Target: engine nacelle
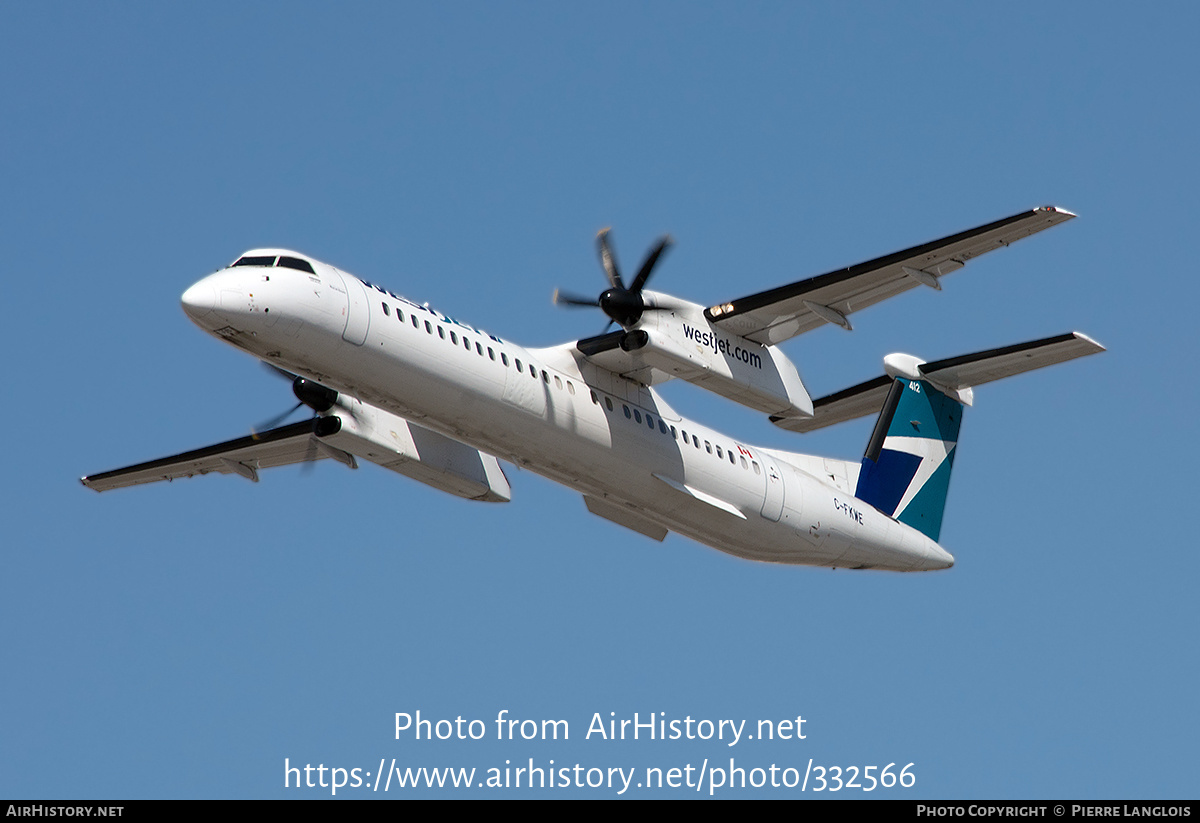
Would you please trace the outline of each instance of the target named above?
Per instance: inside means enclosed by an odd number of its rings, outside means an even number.
[[[801,380],[794,364],[778,349],[719,331],[705,321],[702,328],[686,323],[661,324],[657,329],[640,329],[627,334],[621,343],[624,350],[641,356],[647,364],[746,406],[768,414],[787,417],[813,416],[812,400]]]
[[[489,502],[508,502],[511,498],[511,489],[497,458],[393,414],[343,396],[339,397],[334,411],[318,422],[315,430],[322,443],[459,497]]]

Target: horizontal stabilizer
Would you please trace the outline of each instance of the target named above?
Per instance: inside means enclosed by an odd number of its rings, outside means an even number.
[[[814,417],[771,417],[772,423],[790,431],[804,433],[880,412],[894,377],[928,381],[946,391],[963,391],[992,381],[1104,351],[1104,347],[1085,335],[1074,332],[1066,334],[927,363],[906,355],[889,355],[887,362],[889,375],[878,377],[831,395],[814,400]]]
[[[919,368],[922,375],[941,385],[957,389],[981,385],[996,380],[1104,351],[1104,347],[1085,335],[1074,332],[1054,337],[923,364]]]

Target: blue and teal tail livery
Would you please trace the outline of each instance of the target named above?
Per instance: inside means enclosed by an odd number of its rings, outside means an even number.
[[[964,406],[973,404],[974,386],[1103,351],[1103,347],[1079,331],[1042,339],[931,362],[902,354],[890,354],[884,360],[885,375],[813,401],[814,413],[811,418],[771,417],[776,426],[803,433],[879,412],[879,417],[860,467],[855,496],[897,520],[911,526],[937,542],[939,535]]]
[[[897,520],[911,526],[937,542],[939,536],[962,417],[963,405],[940,391],[927,381],[895,378],[891,386],[862,462],[855,496]]]

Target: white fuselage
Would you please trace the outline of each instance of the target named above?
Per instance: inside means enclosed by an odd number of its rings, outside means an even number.
[[[679,416],[651,388],[591,364],[572,344],[532,351],[483,332],[313,260],[314,272],[242,265],[220,271],[197,283],[183,295],[184,310],[201,328],[267,361],[573,488],[632,528],[645,524],[661,526],[738,557],[781,563],[907,571],[949,568],[954,559],[926,536],[853,498],[851,482],[828,483],[805,471],[816,460],[750,446]]]

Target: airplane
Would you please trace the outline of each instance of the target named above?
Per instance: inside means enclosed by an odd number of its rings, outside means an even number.
[[[524,348],[301,253],[279,248],[254,249],[185,290],[182,309],[199,328],[265,362],[292,381],[294,396],[316,416],[193,451],[82,478],[84,486],[100,491],[215,472],[257,480],[262,469],[324,458],[355,468],[363,459],[461,498],[508,503],[512,493],[501,458],[580,492],[589,512],[660,542],[672,531],[736,557],[765,562],[857,569],[924,571],[951,568],[955,558],[938,543],[964,405],[972,405],[975,386],[1105,350],[1088,336],[1075,332],[930,362],[902,353],[884,357],[883,375],[814,401],[780,342],[829,323],[851,330],[850,314],[914,288],[942,289],[942,280],[974,258],[1066,221],[1075,214],[1047,205],[860,264],[707,307],[645,288],[671,238],[659,240],[630,281],[623,279],[606,229],[596,239],[607,287],[596,299],[555,292],[559,305],[601,308],[616,330],[548,348]],[[669,379],[684,380],[760,412],[785,431],[803,433],[875,413],[877,420],[862,460],[835,460],[753,445],[677,414],[656,388]]]

